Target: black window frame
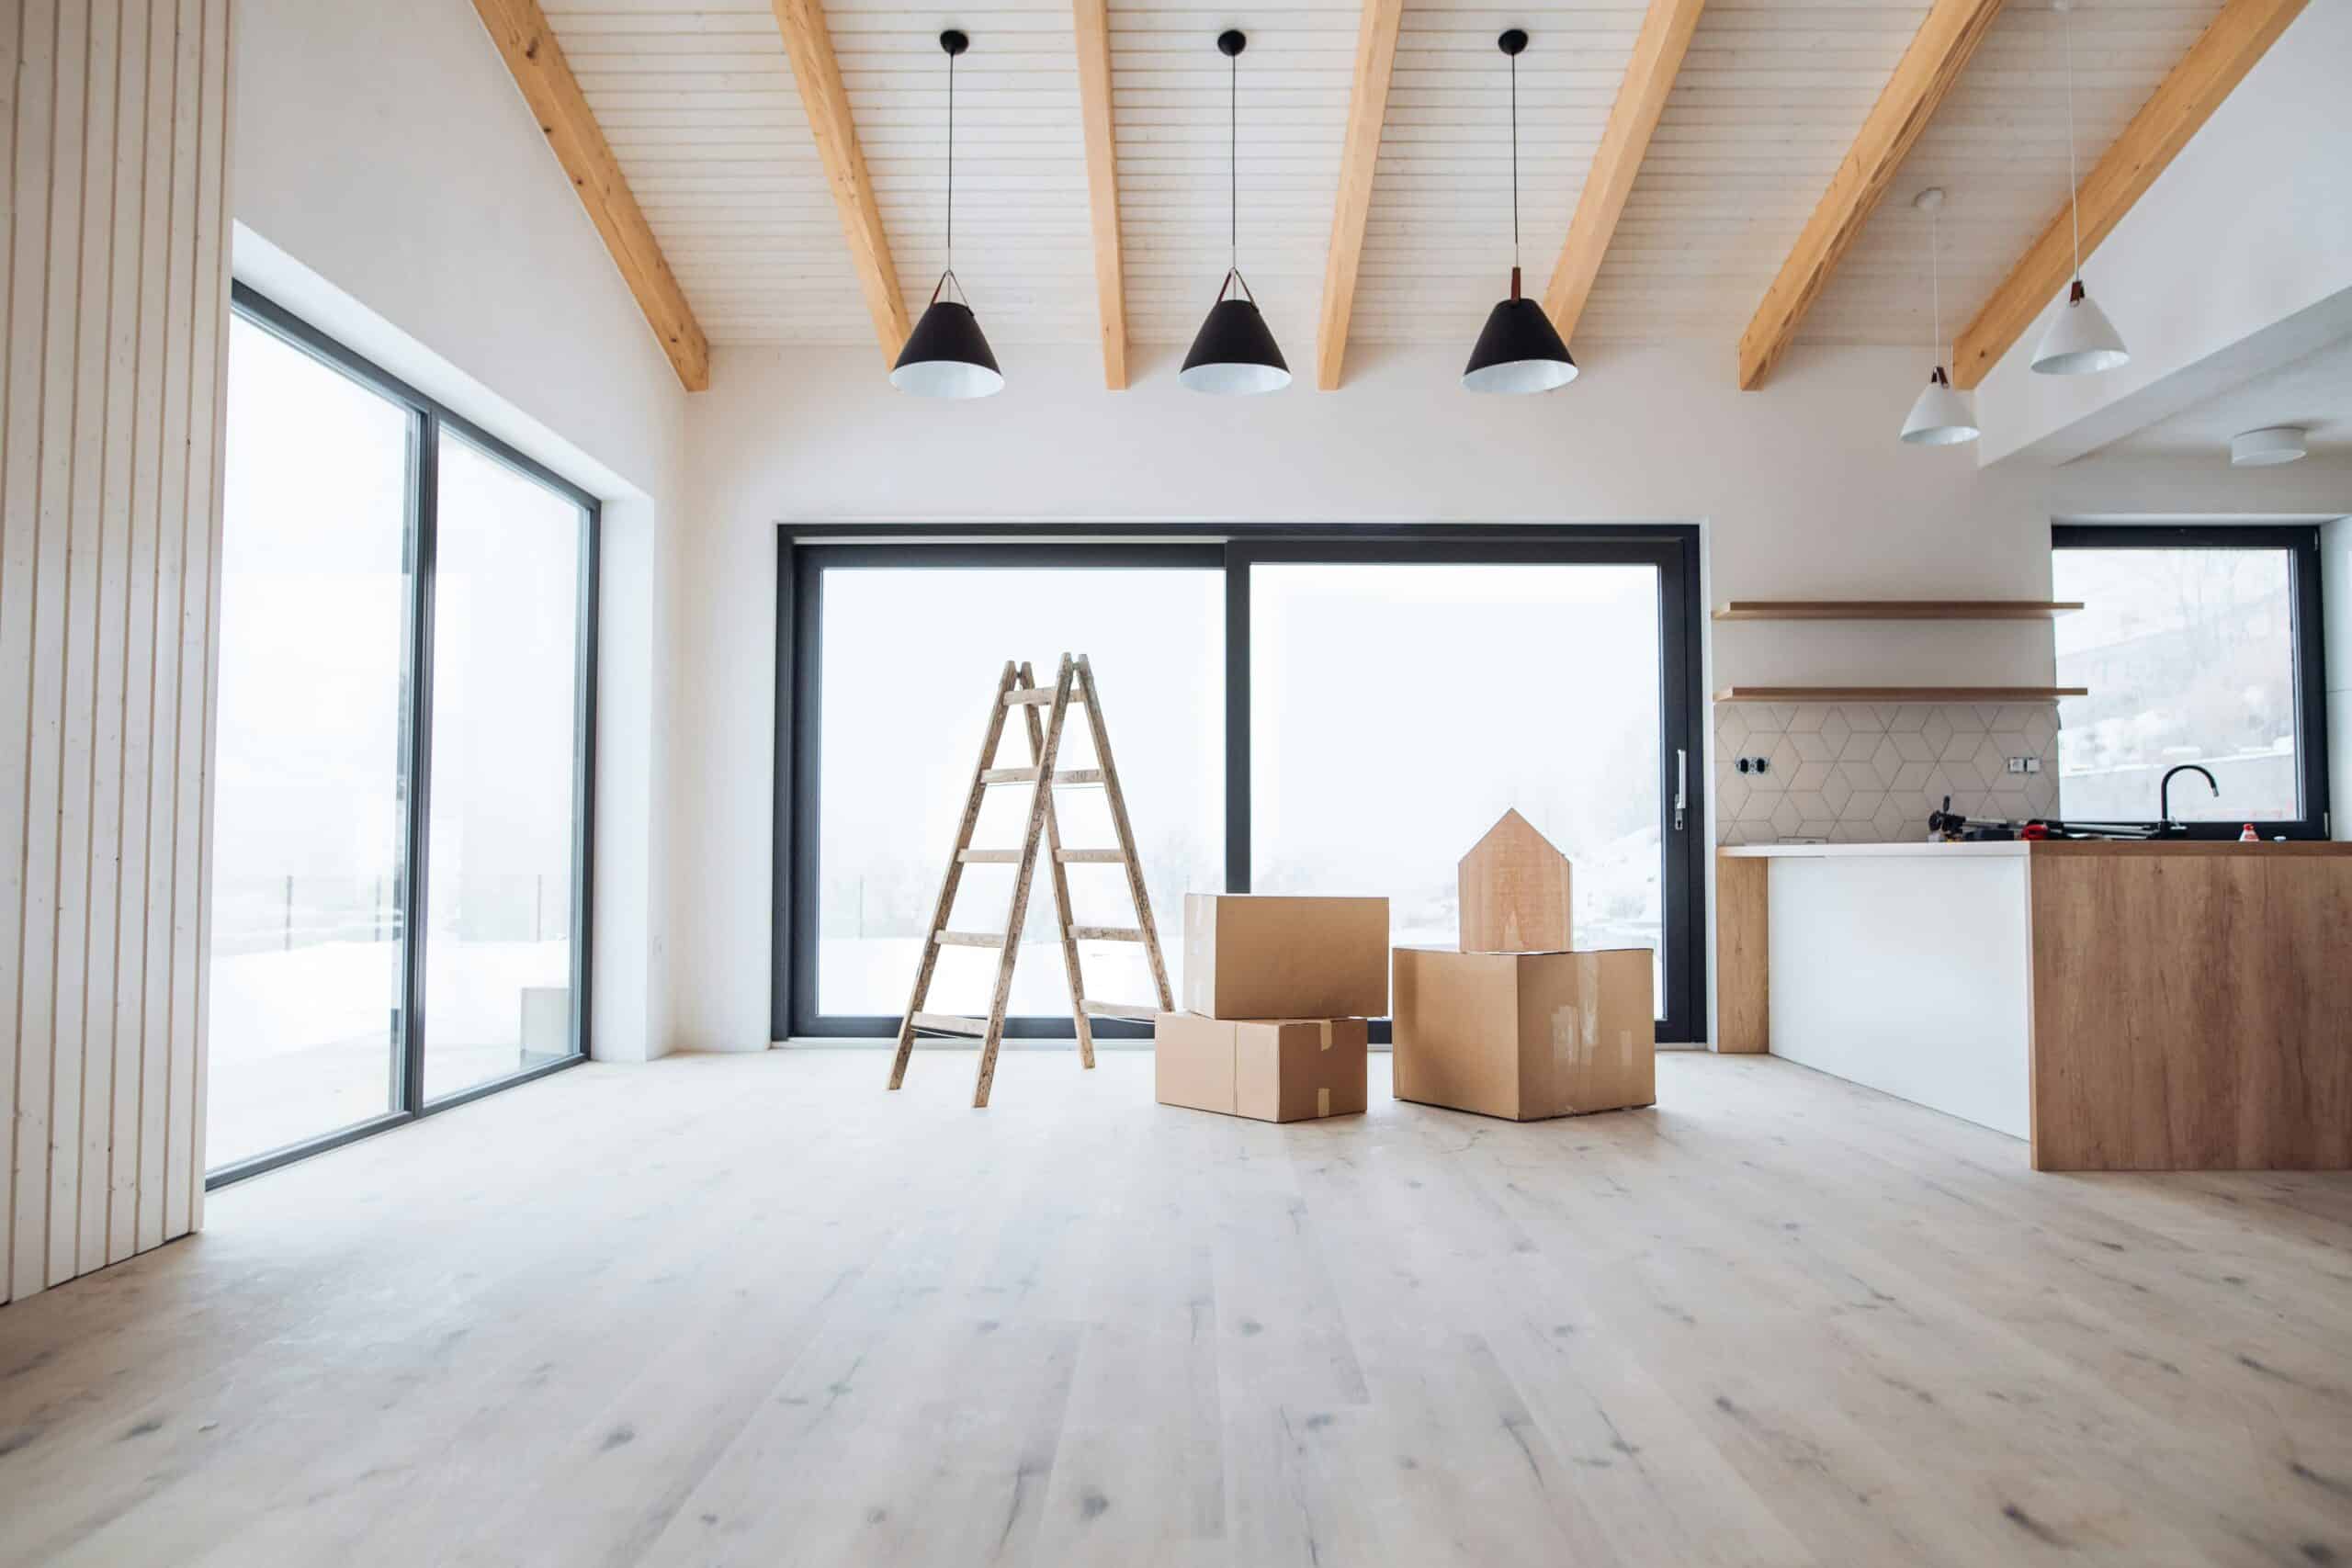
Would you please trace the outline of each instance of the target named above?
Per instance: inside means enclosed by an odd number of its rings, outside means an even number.
[[[2052,525],[2052,553],[2071,549],[2239,549],[2285,552],[2289,560],[2298,795],[2303,815],[2292,819],[2253,818],[2255,829],[2263,837],[2320,841],[2331,837],[2324,633],[2320,525],[2313,524],[2188,524],[2164,525],[2073,523]],[[2204,840],[2228,840],[2239,838],[2245,818],[2231,821],[2177,823],[2171,837]],[[2155,818],[2119,819],[2154,826]],[[2062,779],[2059,807],[2064,813]]]
[[[882,1039],[897,1033],[899,1016],[819,1014],[815,1010],[821,665],[822,577],[828,568],[882,564],[959,567],[1159,565],[1220,568],[1225,574],[1226,889],[1247,893],[1250,876],[1250,583],[1253,565],[1307,562],[1648,564],[1658,567],[1661,739],[1659,793],[1665,884],[1679,892],[1668,899],[1662,940],[1668,986],[1657,1036],[1665,1043],[1702,1043],[1708,1020],[1705,929],[1706,888],[1703,637],[1699,530],[1695,525],[782,525],[778,527],[770,1038]],[[1006,1039],[1067,1039],[1067,1017],[1009,1017]],[[1094,1032],[1102,1040],[1148,1037],[1148,1026],[1101,1019]],[[1374,1024],[1374,1043],[1389,1041],[1384,1020]]]
[[[587,1059],[592,1030],[597,629],[600,570],[601,502],[595,495],[510,446],[241,281],[232,288],[231,312],[394,404],[409,414],[407,550],[409,599],[404,628],[407,673],[401,724],[404,783],[401,1017],[389,1065],[392,1109],[360,1122],[213,1168],[205,1174],[209,1191],[579,1065]],[[568,1055],[427,1100],[424,1085],[425,1053],[429,1047],[426,976],[435,568],[438,536],[438,455],[444,433],[579,506],[582,528],[577,572],[572,766],[573,818],[571,982],[573,995]]]

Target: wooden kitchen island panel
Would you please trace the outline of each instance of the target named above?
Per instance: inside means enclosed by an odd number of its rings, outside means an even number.
[[[2030,852],[2032,1163],[2037,1170],[2352,1168],[2352,844],[2197,842],[2033,844]]]

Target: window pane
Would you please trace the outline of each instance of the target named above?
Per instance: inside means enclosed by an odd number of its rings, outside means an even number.
[[[827,1015],[898,1015],[904,1010],[940,879],[967,795],[991,694],[1006,659],[1028,660],[1040,683],[1051,684],[1062,651],[1090,656],[1171,984],[1181,988],[1182,894],[1223,890],[1223,577],[1217,570],[831,568],[822,576],[817,1010]],[[1054,927],[1051,883],[1041,866],[1033,892],[1010,1004],[1012,1015],[1067,1018],[1071,1005]],[[944,948],[924,1010],[985,1015],[996,971],[992,949]],[[1082,944],[1086,988],[1099,1000],[1152,1001],[1148,967],[1136,943]],[[1076,923],[1128,926],[1135,922],[1122,867],[1080,864],[1068,868]],[[967,866],[951,925],[957,930],[1003,931],[1015,868]],[[1116,844],[1102,790],[1067,787],[1055,795],[1063,843],[1074,849]],[[1031,791],[1013,784],[989,789],[972,843],[978,848],[1018,848]],[[1095,765],[1082,706],[1071,710],[1057,766]],[[1008,718],[996,760],[1006,767],[1030,764],[1025,730],[1016,712]]]
[[[1457,862],[1508,807],[1517,809],[1572,860],[1576,946],[1661,948],[1663,859],[1659,788],[1661,656],[1657,570],[1647,565],[1261,564],[1251,570],[1252,882],[1256,893],[1384,893],[1391,898],[1393,942],[1449,946],[1459,939]],[[1656,993],[1661,1011],[1667,992],[1661,969]]]
[[[409,412],[239,316],[231,322],[212,870],[213,924],[209,987],[208,1159],[218,1168],[390,1111],[400,1041],[405,689],[408,666],[407,476],[413,422]]]
[[[2219,798],[2193,773],[2174,781],[2171,813],[2177,821],[2291,820],[2301,816],[2296,756],[2293,617],[2290,553],[2280,548],[2066,548],[2052,552],[2056,597],[2083,601],[2086,608],[2056,621],[2057,673],[2063,684],[2086,686],[2091,694],[2061,703],[2061,812],[2082,820],[2154,820],[2162,773],[2177,763],[2195,762],[2213,773]]]
[[[445,432],[440,441],[426,887],[429,908],[424,998],[425,1096],[428,1100],[573,1053],[571,991],[578,613],[583,513],[579,504]]]

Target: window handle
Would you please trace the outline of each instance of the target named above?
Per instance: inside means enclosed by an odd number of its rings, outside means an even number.
[[[1685,822],[1687,794],[1687,750],[1677,749],[1677,781],[1674,803],[1674,828],[1678,832],[1683,829]]]

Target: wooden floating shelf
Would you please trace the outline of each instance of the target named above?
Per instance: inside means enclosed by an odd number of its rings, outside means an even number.
[[[1732,601],[1713,611],[1715,621],[1917,620],[2045,620],[2085,608],[2084,603],[1996,600],[1824,600],[1816,601]]]
[[[1817,703],[1850,702],[1896,704],[1987,703],[2005,704],[2047,702],[2089,694],[2086,687],[1967,686],[1938,687],[1912,686],[1732,686],[1714,693],[1715,702]]]

